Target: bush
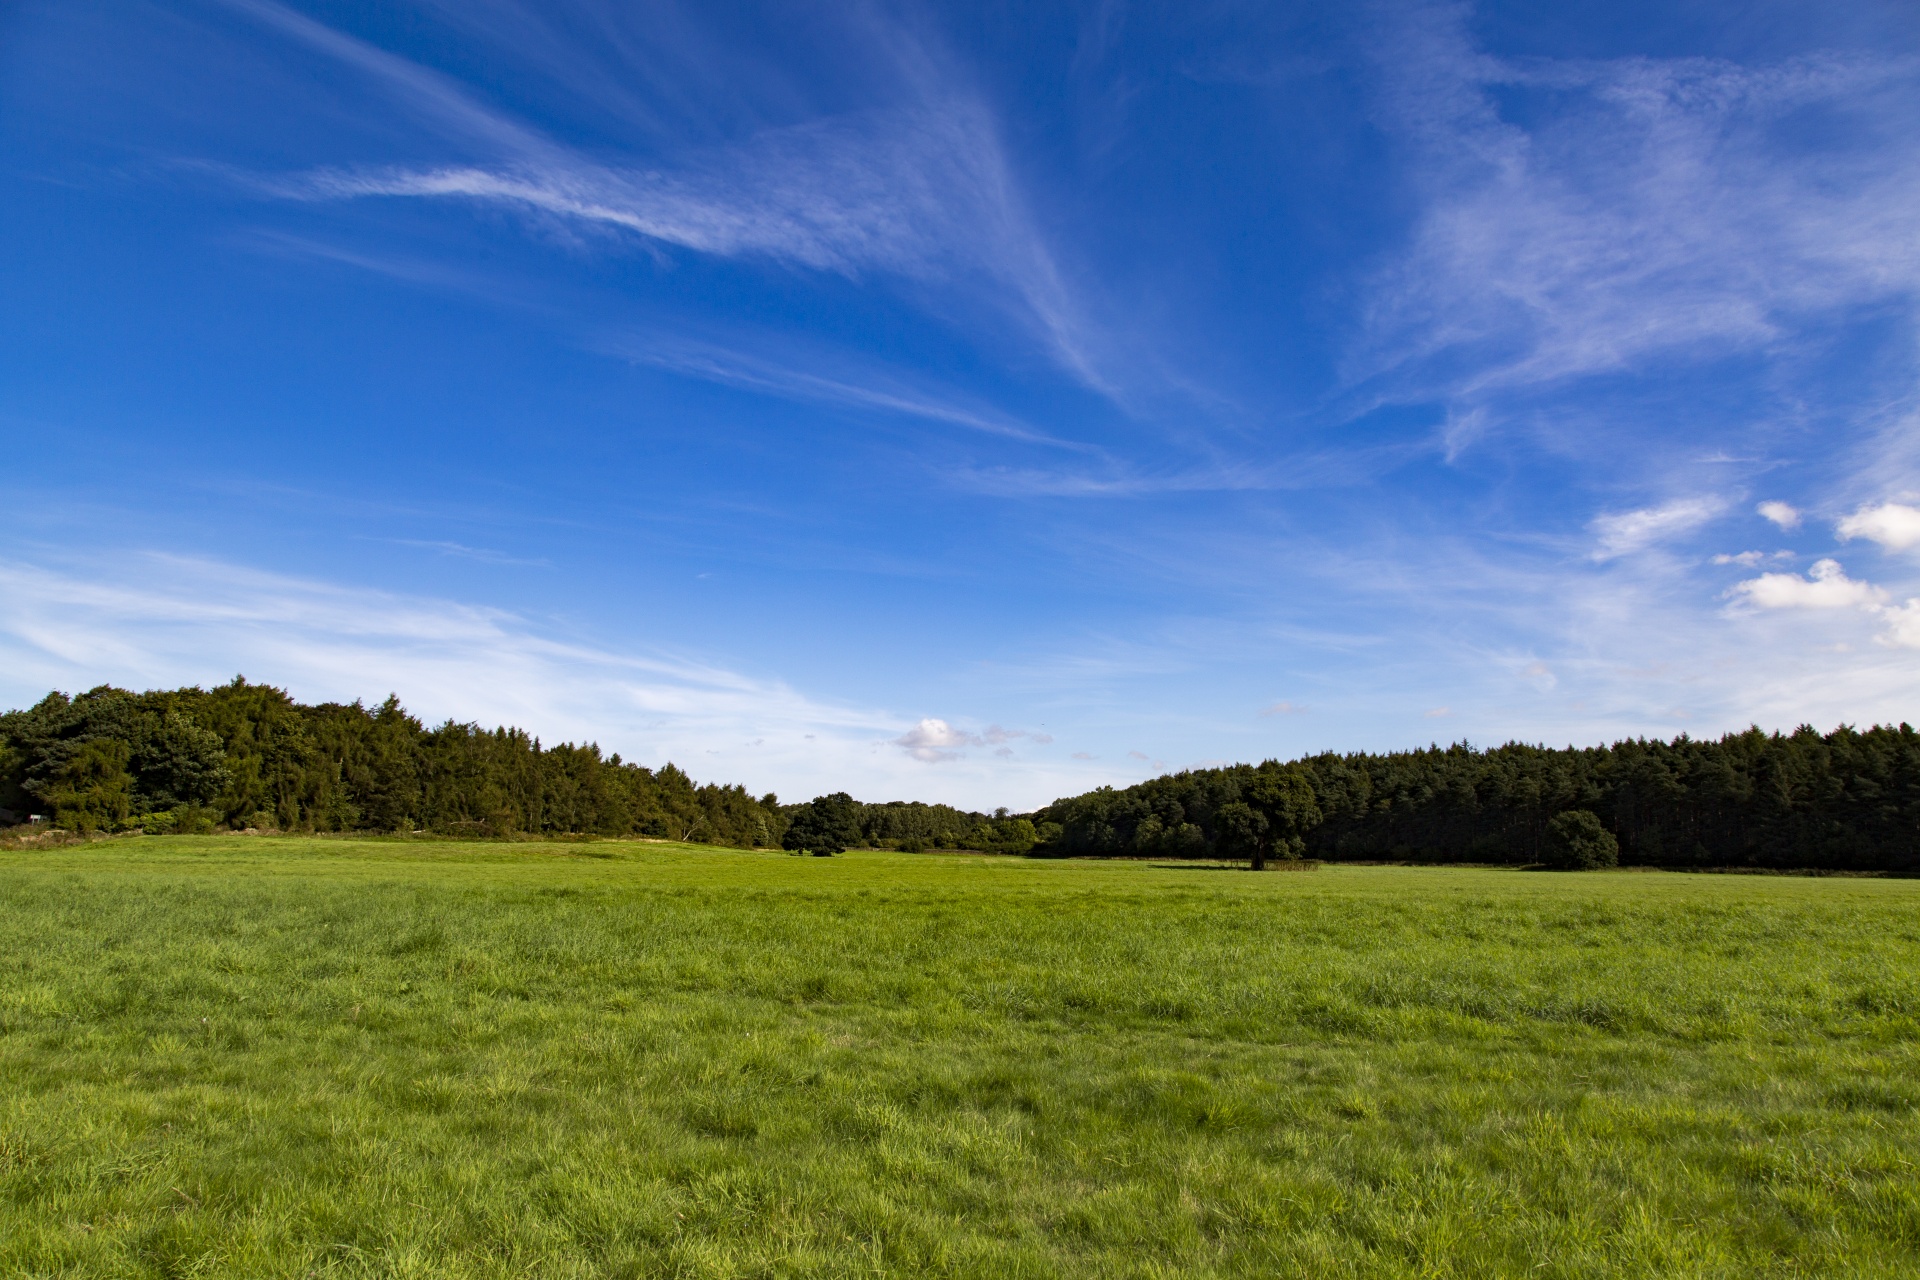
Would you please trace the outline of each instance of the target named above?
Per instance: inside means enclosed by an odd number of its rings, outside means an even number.
[[[210,834],[214,829],[216,815],[211,811],[195,805],[182,805],[171,809],[150,813],[139,819],[139,824],[146,835],[182,834]]]
[[[1569,810],[1556,815],[1547,826],[1546,852],[1549,864],[1562,869],[1589,870],[1617,866],[1619,859],[1618,841],[1590,810]]]

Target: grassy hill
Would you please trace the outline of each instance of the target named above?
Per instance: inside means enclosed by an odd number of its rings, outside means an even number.
[[[656,844],[499,845],[177,836],[0,854],[0,1273],[54,1276],[1597,1276],[1914,1275],[1920,1265],[1920,881],[1344,867],[1266,875],[1205,867],[885,854],[816,859]]]

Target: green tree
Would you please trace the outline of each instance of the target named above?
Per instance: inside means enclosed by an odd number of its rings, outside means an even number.
[[[1264,870],[1269,841],[1269,824],[1264,814],[1243,801],[1236,800],[1220,806],[1215,813],[1215,850],[1221,856],[1233,859],[1248,859],[1253,870]]]
[[[804,805],[796,806],[783,838],[783,847],[792,851],[809,851],[815,853],[838,853],[861,840],[861,807],[849,794],[842,792],[816,798]]]
[[[1252,869],[1262,870],[1269,855],[1296,860],[1304,852],[1306,835],[1324,820],[1311,781],[1297,769],[1279,766],[1270,760],[1257,769],[1252,780],[1241,789],[1246,803],[1258,817],[1259,837],[1251,853]]]
[[[1615,836],[1605,828],[1596,814],[1589,810],[1577,809],[1558,813],[1548,822],[1546,848],[1550,864],[1563,869],[1589,870],[1617,866],[1619,859],[1619,847]]]

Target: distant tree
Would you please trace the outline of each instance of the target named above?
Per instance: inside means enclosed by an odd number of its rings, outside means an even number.
[[[1571,870],[1589,870],[1617,866],[1619,859],[1618,842],[1612,833],[1606,830],[1597,815],[1586,809],[1562,811],[1547,823],[1546,851],[1550,865]]]
[[[791,811],[789,824],[783,836],[783,847],[789,850],[819,853],[838,853],[861,841],[861,807],[849,794],[842,792],[819,797]]]
[[[1001,816],[995,820],[997,850],[1022,855],[1030,853],[1040,840],[1032,821],[1024,817],[1005,817],[1006,810],[998,810]]]
[[[1264,869],[1269,842],[1268,823],[1264,815],[1243,801],[1233,801],[1219,807],[1215,813],[1215,850],[1221,856],[1233,859],[1247,859],[1254,870]]]
[[[1253,778],[1241,789],[1246,802],[1258,818],[1259,837],[1251,853],[1252,869],[1262,870],[1269,854],[1286,859],[1298,859],[1304,851],[1306,834],[1321,823],[1323,817],[1310,780],[1297,769],[1280,766],[1270,760],[1256,770]]]

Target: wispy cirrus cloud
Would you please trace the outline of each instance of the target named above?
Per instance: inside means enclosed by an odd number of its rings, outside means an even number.
[[[986,106],[940,71],[939,61],[901,28],[874,43],[898,62],[891,80],[914,91],[878,105],[754,129],[738,139],[701,146],[674,145],[630,164],[563,145],[480,100],[454,80],[265,0],[227,0],[228,4],[318,52],[361,72],[471,156],[438,164],[377,164],[326,167],[256,183],[263,190],[291,200],[340,201],[376,198],[450,200],[488,204],[571,230],[635,237],[646,243],[723,258],[750,258],[858,278],[879,273],[976,294],[1019,317],[1056,364],[1104,395],[1114,391],[1097,353],[1097,333],[1028,212]]]
[[[1606,560],[1644,550],[1658,543],[1697,530],[1725,510],[1725,502],[1713,496],[1697,496],[1673,500],[1660,506],[1602,515],[1591,523],[1599,542],[1592,556],[1597,560]]]
[[[1904,59],[1809,57],[1761,68],[1703,59],[1626,59],[1608,62],[1510,62],[1487,56],[1466,39],[1463,8],[1414,6],[1383,53],[1386,114],[1408,140],[1426,206],[1406,252],[1378,280],[1362,369],[1410,368],[1449,353],[1447,384],[1463,395],[1625,369],[1652,358],[1768,346],[1788,339],[1804,314],[1920,291],[1920,139],[1901,124],[1920,100],[1920,65]],[[1806,111],[1828,111],[1847,123],[1828,146],[1797,149],[1779,139],[1780,121]],[[1525,127],[1496,106],[1496,93],[1534,95],[1542,108]]]
[[[623,335],[602,344],[604,349],[629,360],[713,383],[762,391],[789,399],[919,419],[959,427],[1023,443],[1087,454],[1104,454],[1100,447],[1052,435],[991,407],[970,402],[952,391],[911,383],[891,373],[816,354],[805,367],[796,359],[781,359],[684,337],[652,333]]]

